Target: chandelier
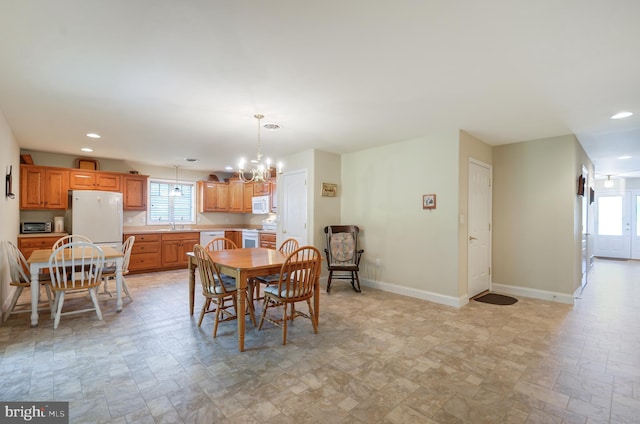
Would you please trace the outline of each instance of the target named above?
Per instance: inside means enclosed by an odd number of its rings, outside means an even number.
[[[238,168],[238,175],[241,181],[245,183],[256,182],[266,182],[270,180],[274,170],[271,166],[271,160],[267,157],[263,162],[262,158],[260,132],[260,121],[265,117],[260,114],[253,115],[258,121],[258,146],[256,159],[250,161],[248,165],[244,159],[241,159]],[[268,124],[270,129],[276,129],[280,127],[275,124]],[[282,164],[278,163],[277,173],[282,173]]]

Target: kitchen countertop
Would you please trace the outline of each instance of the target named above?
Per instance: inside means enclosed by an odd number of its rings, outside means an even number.
[[[252,226],[240,227],[235,226],[233,227],[211,226],[189,226],[189,228],[181,228],[180,228],[179,224],[177,229],[173,230],[164,226],[132,226],[124,227],[123,231],[125,234],[156,233],[194,232],[213,231],[240,231],[248,229],[262,231],[261,227]]]
[[[18,238],[28,238],[47,237],[58,237],[58,238],[69,235],[65,232],[52,232],[50,233],[40,233],[20,234],[19,233]]]

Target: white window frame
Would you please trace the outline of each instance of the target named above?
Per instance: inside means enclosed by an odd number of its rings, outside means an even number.
[[[167,219],[152,219],[153,211],[153,200],[152,184],[165,184],[171,191],[176,185],[176,181],[174,180],[158,178],[149,178],[148,183],[147,198],[148,196],[147,203],[149,206],[146,213],[147,217],[147,225],[165,225],[174,224],[178,225],[191,224],[195,224],[196,194],[196,183],[189,181],[178,181],[177,184],[183,192],[188,188],[191,192],[190,218],[186,219],[178,219],[174,221],[174,200],[182,198],[167,195],[168,201],[168,212]]]

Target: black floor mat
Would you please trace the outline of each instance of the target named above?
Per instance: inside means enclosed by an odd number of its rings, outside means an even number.
[[[480,302],[498,305],[511,305],[517,302],[517,299],[509,296],[493,293],[488,293],[473,299],[474,300]]]

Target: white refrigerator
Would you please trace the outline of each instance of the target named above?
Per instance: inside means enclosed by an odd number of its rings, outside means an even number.
[[[94,243],[113,247],[120,250],[122,246],[123,230],[123,198],[122,193],[88,190],[72,190],[70,198],[70,208],[67,212],[69,234],[86,236]]]

